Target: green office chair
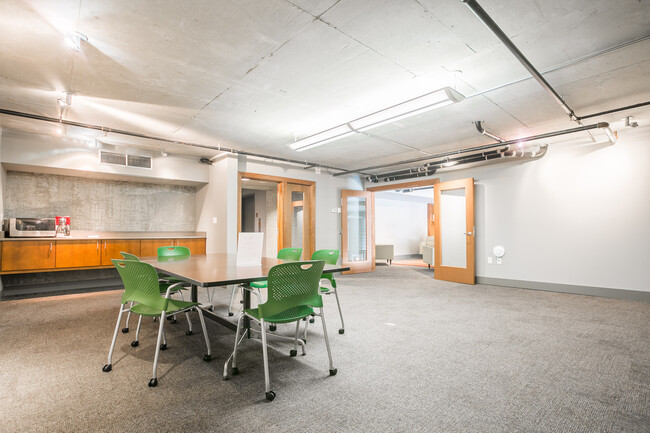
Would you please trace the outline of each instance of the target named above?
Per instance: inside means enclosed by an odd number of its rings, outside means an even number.
[[[326,287],[321,285],[320,288],[321,294],[327,295],[334,294],[336,298],[339,313],[341,321],[341,327],[338,332],[343,335],[345,331],[344,325],[344,321],[337,291],[337,285],[333,273],[324,273],[321,277],[323,279],[329,280],[331,288]],[[323,260],[326,264],[335,265],[338,261],[338,259],[341,251],[333,249],[325,249],[316,251],[312,255],[311,260]],[[313,323],[313,319],[309,321]],[[306,328],[305,330],[305,336],[306,334]]]
[[[168,281],[168,277],[158,274],[160,285],[160,290],[161,294],[166,293],[167,288],[173,284],[172,282]],[[124,252],[119,252],[125,260],[136,261],[141,261],[136,255],[130,253]],[[129,333],[129,324],[131,313],[129,309],[126,319],[124,328],[122,328],[122,333]],[[181,299],[184,300],[181,290],[185,287],[177,286],[171,294],[178,293],[181,295]],[[171,323],[176,323],[176,320],[175,316],[170,316]],[[157,317],[154,317],[154,321],[156,321]],[[133,305],[132,301],[129,307]],[[177,280],[174,282],[178,282],[181,280]],[[191,322],[190,325],[191,328]]]
[[[174,285],[168,287],[164,296],[161,296],[157,274],[154,268],[149,264],[135,261],[112,259],[114,265],[118,271],[123,282],[125,290],[122,296],[119,314],[108,356],[108,362],[102,370],[109,373],[112,369],[112,357],[123,312],[128,311],[140,315],[139,323],[142,316],[160,317],[160,321],[153,367],[153,378],[149,381],[148,386],[153,387],[157,386],[157,368],[159,351],[167,349],[167,341],[164,331],[165,318],[169,314],[185,313],[189,317],[188,311],[194,309],[198,312],[207,348],[207,355],[203,356],[206,362],[211,361],[211,351],[202,311],[195,302],[186,302],[170,298]],[[138,328],[135,341],[131,343],[132,347],[138,347]],[[132,306],[125,308],[127,302],[133,302]],[[186,335],[192,335],[191,326]]]
[[[303,248],[284,248],[279,250],[277,256],[278,259],[289,261],[297,261],[301,259]],[[232,307],[234,302],[234,298],[239,286],[233,285],[229,307],[228,312],[228,316],[233,316]],[[251,282],[250,287],[258,289],[265,288],[267,287],[267,280],[256,282]],[[275,330],[273,326],[271,330]]]
[[[296,322],[296,328],[294,342],[294,349],[290,351],[290,356],[295,356],[297,352],[299,326],[302,319],[316,314],[321,317],[329,361],[329,372],[331,376],[337,375],[337,369],[333,367],[333,363],[323,311],[323,304],[319,286],[319,282],[325,263],[321,261],[305,261],[279,264],[270,269],[268,277],[267,298],[265,303],[261,303],[261,295],[255,291],[260,301],[257,308],[245,309],[238,317],[234,351],[232,355],[232,374],[236,375],[240,373],[237,367],[237,355],[244,319],[246,317],[260,324],[260,328],[263,353],[266,399],[272,401],[276,396],[275,392],[271,390],[269,374],[266,331],[265,322],[275,324]],[[300,342],[304,352],[304,342]],[[319,312],[315,313],[314,308],[318,308]]]

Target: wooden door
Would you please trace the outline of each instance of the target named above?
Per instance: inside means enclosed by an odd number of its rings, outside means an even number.
[[[101,262],[101,240],[56,240],[56,268],[66,268],[91,267],[100,266]]]
[[[341,251],[342,265],[351,267],[350,271],[344,273],[360,273],[373,271],[375,266],[374,253],[375,242],[374,237],[374,193],[367,191],[342,190],[341,224],[342,232]]]
[[[182,239],[176,239],[174,245],[179,246],[183,246],[189,248],[192,255],[198,255],[206,253],[206,240],[199,238],[184,238]]]
[[[475,234],[474,211],[474,183],[473,178],[463,179],[434,184],[434,194],[435,266],[434,278],[442,280],[471,284],[475,284]]]
[[[283,228],[282,233],[283,238],[280,248],[303,248],[303,257],[307,258],[311,257],[312,252],[312,239],[314,231],[312,214],[313,215],[311,199],[310,186],[287,183],[284,189],[284,193],[282,219]]]
[[[56,255],[55,250],[55,242],[53,238],[51,241],[31,241],[27,240],[15,241],[6,241],[2,242],[2,271],[34,270],[39,269],[51,269],[55,268],[55,259]]]
[[[172,246],[175,240],[176,239],[142,239],[141,242],[140,251],[141,257],[146,257],[157,256],[157,251],[158,247],[165,246]]]
[[[101,248],[101,265],[112,265],[111,259],[122,259],[121,252],[125,252],[140,257],[141,253],[140,244],[140,240],[103,240]]]

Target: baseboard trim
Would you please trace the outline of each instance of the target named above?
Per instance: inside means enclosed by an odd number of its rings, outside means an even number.
[[[476,276],[476,282],[480,284],[518,288],[583,295],[604,297],[636,301],[650,302],[650,292],[637,291],[633,290],[573,285],[518,280],[483,277]]]

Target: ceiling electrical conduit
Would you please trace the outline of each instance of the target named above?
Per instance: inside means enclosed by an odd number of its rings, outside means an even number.
[[[106,133],[110,133],[152,140],[212,150],[227,153],[260,158],[269,160],[321,168],[339,171],[344,171],[344,169],[336,167],[303,161],[261,154],[238,150],[230,148],[193,143],[166,138],[153,136],[124,130],[66,120],[16,111],[8,110],[0,108],[0,114],[8,115],[70,126],[100,131]],[[361,174],[368,174],[359,172]]]
[[[573,111],[553,88],[514,44],[480,5],[476,0],[460,0],[465,3],[470,9],[487,28],[494,33],[497,37],[515,57],[528,71],[533,77],[553,98],[562,108],[572,121],[578,121],[578,119]]]
[[[600,122],[594,124],[581,126],[564,130],[556,131],[527,137],[468,148],[445,152],[435,154],[429,157],[421,157],[402,161],[394,163],[366,167],[355,170],[349,170],[333,174],[334,177],[352,173],[366,174],[364,172],[378,169],[427,161],[440,158],[469,153],[473,153],[484,150],[488,150],[507,145],[517,144],[559,136],[596,129],[604,129],[609,127],[608,122]]]

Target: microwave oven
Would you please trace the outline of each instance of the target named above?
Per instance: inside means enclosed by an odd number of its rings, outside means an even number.
[[[8,237],[56,237],[56,223],[55,218],[9,218]]]

